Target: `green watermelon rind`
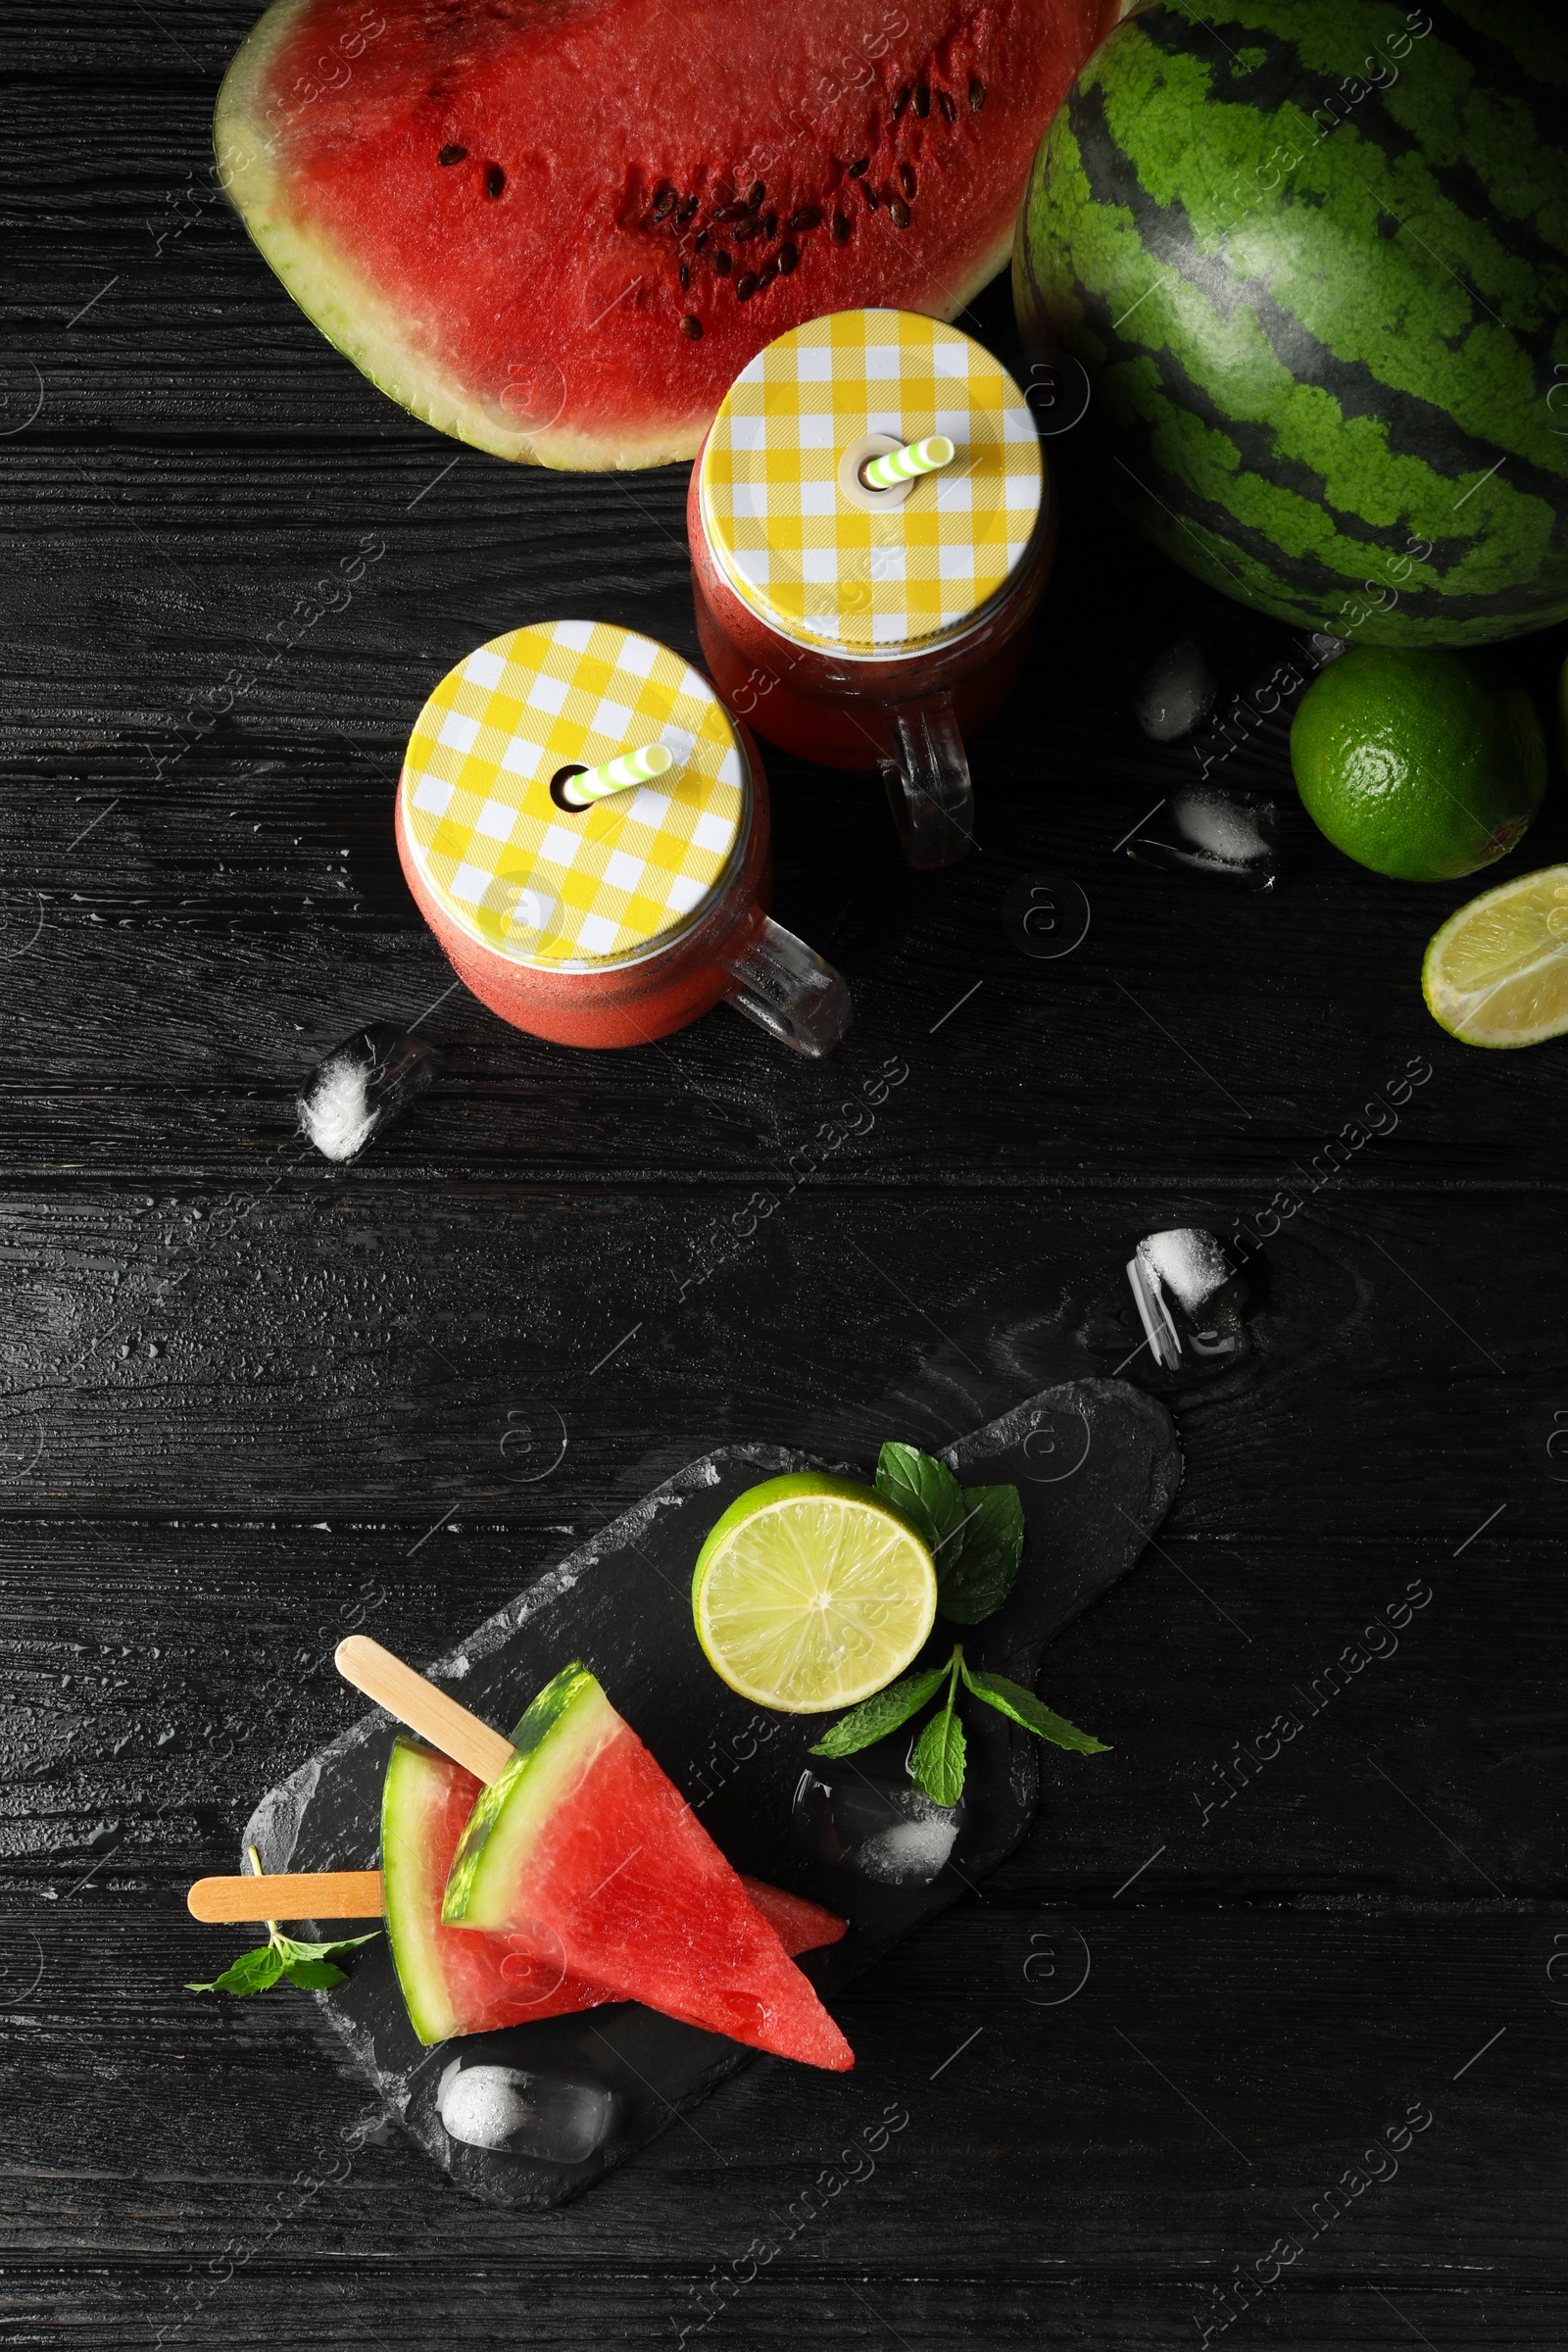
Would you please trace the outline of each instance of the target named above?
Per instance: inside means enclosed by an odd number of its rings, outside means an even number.
[[[443,1924],[498,1932],[506,1930],[531,1848],[561,1804],[583,1782],[598,1754],[625,1728],[592,1673],[575,1661],[556,1675],[531,1703],[512,1734],[514,1757],[497,1780],[485,1786],[473,1807],[450,1868],[441,1912]]]
[[[566,469],[634,468],[667,464],[695,453],[662,433],[643,442],[623,436],[612,455],[601,441],[565,428],[525,430],[495,404],[477,395],[449,368],[420,346],[404,312],[391,302],[326,239],[314,233],[294,217],[266,120],[267,96],[273,66],[314,0],[274,0],[236,52],[221,83],[215,111],[214,141],[218,176],[258,248],[300,308],[330,343],[378,388],[416,418],[452,437],[505,460]]]
[[[1544,431],[1544,403],[1515,397],[1533,368],[1568,351],[1568,323],[1550,333],[1550,286],[1524,269],[1534,228],[1490,216],[1465,222],[1491,275],[1485,302],[1412,248],[1408,301],[1421,300],[1422,272],[1442,290],[1423,332],[1357,348],[1362,328],[1378,317],[1361,288],[1310,277],[1289,238],[1270,246],[1274,201],[1234,195],[1250,164],[1260,184],[1281,178],[1274,157],[1298,159],[1276,202],[1362,202],[1362,179],[1381,205],[1397,170],[1396,210],[1408,216],[1413,174],[1441,205],[1452,202],[1418,148],[1394,160],[1371,132],[1371,106],[1315,144],[1286,63],[1315,78],[1323,61],[1301,63],[1312,41],[1331,46],[1343,9],[1293,14],[1276,0],[1231,0],[1220,45],[1172,10],[1152,10],[1111,36],[1081,75],[1041,146],[1014,236],[1013,286],[1020,332],[1035,354],[1065,347],[1089,369],[1093,398],[1077,442],[1107,500],[1166,555],[1220,592],[1284,621],[1394,647],[1495,644],[1568,616],[1568,436]],[[1329,352],[1329,381],[1298,381],[1252,312],[1249,260],[1277,320]],[[1392,441],[1384,418],[1401,399],[1451,418],[1432,444]],[[1264,101],[1249,97],[1248,59],[1233,54],[1254,24],[1275,87]],[[1380,387],[1384,408],[1340,407],[1333,368]],[[1568,286],[1560,215],[1543,186],[1534,199],[1553,220],[1553,283]],[[1469,321],[1467,356],[1451,368],[1434,339]],[[1188,113],[1200,106],[1206,135],[1197,147],[1180,138],[1184,88]],[[1562,144],[1540,107],[1541,136],[1562,182]],[[1423,74],[1461,64],[1434,33]],[[1376,9],[1354,19],[1363,40],[1399,13]]]
[[[426,1824],[432,1799],[445,1800],[444,1772],[432,1778],[426,1768],[430,1763],[445,1764],[428,1747],[401,1736],[394,1742],[383,1785],[381,1826],[383,1906],[388,1941],[411,2023],[419,2040],[428,2047],[464,2030],[448,1995],[446,1974],[435,1941],[434,1907],[429,1898],[427,1860],[429,1841]]]

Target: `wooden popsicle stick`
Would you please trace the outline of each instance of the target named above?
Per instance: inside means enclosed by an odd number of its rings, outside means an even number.
[[[383,1912],[382,1882],[380,1871],[336,1872],[202,1878],[190,1887],[186,1902],[193,1917],[208,1923],[260,1922],[276,1919],[380,1919]]]
[[[498,1780],[515,1755],[510,1741],[374,1641],[362,1635],[351,1635],[339,1644],[335,1654],[338,1670],[351,1684],[486,1784]]]

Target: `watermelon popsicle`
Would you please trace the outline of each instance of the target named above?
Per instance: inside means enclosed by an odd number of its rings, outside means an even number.
[[[553,1677],[514,1729],[511,1764],[482,1791],[460,1840],[441,1912],[445,1924],[493,1934],[511,1931],[614,1992],[763,2050],[840,2072],[854,2065],[851,2047],[732,1868],[666,1775],[586,1668],[575,1662]]]
[[[395,1743],[382,1791],[382,1870],[200,1879],[186,1897],[192,1915],[206,1922],[383,1918],[414,2032],[425,2045],[597,2007],[616,1996],[517,1938],[480,1935],[441,1925],[441,1900],[453,1855],[482,1784],[445,1755],[402,1738]],[[792,1954],[839,1939],[845,1924],[820,1906],[750,1879],[747,1893]]]
[[[505,1739],[368,1637],[350,1636],[335,1658],[344,1678],[428,1738],[480,1783],[447,1883],[441,1917],[447,1931],[514,1937],[513,1953],[529,1949],[547,1981],[554,1971],[603,1988],[600,1998],[632,2000],[760,2048],[842,2071],[854,2055],[790,1954],[842,1936],[844,1924],[819,1906],[740,1878],[591,1674],[576,1665],[556,1677],[522,1718],[513,1741]]]

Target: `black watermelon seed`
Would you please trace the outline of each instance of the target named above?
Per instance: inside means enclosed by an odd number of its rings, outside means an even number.
[[[906,109],[911,100],[911,91],[908,85],[904,85],[897,93],[892,112],[892,120],[896,122]]]
[[[724,248],[715,248],[711,256],[713,270],[721,277],[728,277],[733,267],[732,257]]]
[[[652,219],[656,221],[662,221],[672,210],[676,201],[676,190],[665,182],[656,193],[652,209]]]
[[[791,216],[788,224],[791,231],[804,232],[814,228],[820,224],[823,217],[820,209],[812,206],[802,208]]]
[[[908,225],[911,218],[908,206],[901,197],[890,195],[887,200],[890,218],[897,227],[904,228]]]
[[[869,169],[869,158],[862,158],[849,165],[849,175],[856,178],[863,176]]]
[[[693,253],[701,253],[709,241],[709,231],[705,229],[698,232],[693,241]]]
[[[703,329],[700,321],[695,316],[687,315],[679,319],[679,330],[682,335],[690,339],[702,339]]]
[[[971,112],[978,114],[983,108],[986,98],[985,85],[977,78],[971,78],[968,87],[968,101]]]
[[[748,193],[748,202],[750,207],[755,209],[760,205],[765,195],[765,185],[760,179],[753,183]]]
[[[713,222],[720,223],[745,218],[750,208],[743,203],[734,203],[717,208],[712,215]]]
[[[758,276],[758,290],[760,291],[770,284],[779,273],[776,261],[770,259],[763,266]]]
[[[913,199],[916,192],[916,176],[912,167],[906,163],[900,165],[898,174],[902,191],[906,199]]]
[[[503,192],[506,182],[505,171],[498,165],[490,165],[486,172],[486,193],[492,199],[498,199]]]
[[[834,241],[841,245],[849,241],[851,233],[851,223],[847,216],[840,212],[835,212],[832,221],[832,236]]]
[[[443,167],[451,167],[466,159],[467,152],[466,148],[458,144],[450,144],[442,148],[438,156],[438,164]]]
[[[776,235],[778,223],[776,215],[770,212],[762,220],[762,233],[769,241]]]
[[[956,102],[948,92],[944,91],[938,94],[938,103],[943,117],[950,124],[956,122],[957,109]]]
[[[928,85],[916,85],[913,95],[914,110],[917,116],[922,119],[928,116],[930,111],[931,95]]]
[[[690,220],[699,208],[699,198],[695,195],[690,195],[682,201],[676,213],[676,220],[683,224]]]
[[[758,286],[758,276],[750,271],[741,274],[736,280],[735,291],[737,302],[747,302],[756,291]]]
[[[877,209],[878,199],[876,191],[868,180],[862,179],[859,183],[865,201],[869,209],[873,211]]]
[[[798,248],[791,242],[786,242],[780,246],[777,258],[777,264],[780,274],[789,275],[796,269],[800,258]]]
[[[734,227],[732,233],[734,241],[739,242],[749,241],[762,233],[763,223],[758,217],[753,216],[739,221]]]
[[[691,280],[690,270],[686,264],[682,263],[679,267],[678,273],[678,279],[682,290],[689,289]]]

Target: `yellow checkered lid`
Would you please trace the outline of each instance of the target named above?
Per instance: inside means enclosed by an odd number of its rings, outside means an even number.
[[[1007,371],[973,340],[939,320],[894,310],[858,310],[814,319],[785,334],[753,359],[726,394],[702,455],[699,502],[709,544],[734,593],[768,626],[796,642],[864,659],[931,646],[965,629],[1017,573],[1040,519],[1045,481],[1035,424],[1022,393]],[[915,482],[900,502],[870,513],[840,486],[845,450],[878,433],[901,445],[940,433],[957,445],[952,465]]]
[[[735,729],[709,682],[678,655],[642,636],[606,623],[570,620],[511,631],[474,651],[435,687],[411,735],[399,788],[411,853],[434,897],[460,925],[481,944],[522,963],[576,970],[629,960],[662,946],[696,919],[743,848],[752,803],[749,768]],[[553,798],[551,784],[564,766],[589,766],[659,742],[675,762],[661,778],[571,812]]]

